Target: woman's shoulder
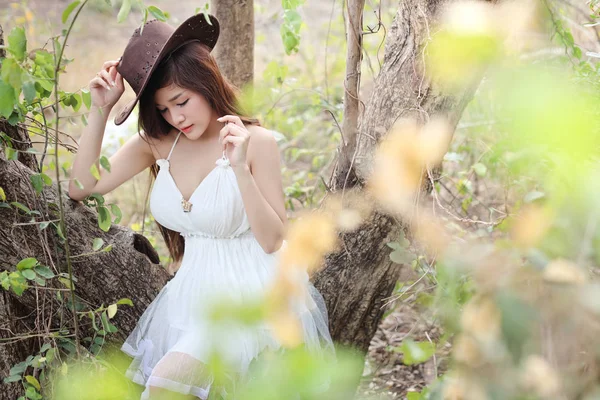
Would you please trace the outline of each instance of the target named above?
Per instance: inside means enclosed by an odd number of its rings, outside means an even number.
[[[246,128],[250,134],[250,138],[249,142],[250,144],[254,143],[257,146],[271,146],[276,143],[275,137],[272,131],[258,125],[247,125]]]
[[[151,135],[144,131],[140,131],[138,135],[141,141],[145,143],[148,151],[152,152],[153,156],[157,159],[166,158],[166,154],[168,154],[178,132],[174,130],[165,135]]]
[[[256,160],[264,157],[270,155],[277,159],[279,155],[279,149],[274,135],[272,131],[261,126],[255,125],[250,125],[246,127],[250,134],[248,145],[248,156],[251,165]]]

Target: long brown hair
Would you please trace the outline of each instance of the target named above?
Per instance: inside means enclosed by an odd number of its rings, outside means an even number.
[[[239,103],[238,98],[239,90],[234,86],[222,75],[214,58],[207,47],[200,42],[194,41],[186,44],[177,49],[165,58],[153,73],[140,98],[138,128],[151,138],[160,138],[168,135],[174,129],[157,110],[154,100],[155,93],[158,89],[167,87],[173,84],[192,91],[201,95],[206,99],[218,115],[238,115],[245,124],[259,125],[258,120],[246,116]],[[157,223],[173,262],[179,262],[183,256],[185,240],[179,233],[168,229]],[[155,163],[150,169],[152,177],[156,178],[159,168]]]

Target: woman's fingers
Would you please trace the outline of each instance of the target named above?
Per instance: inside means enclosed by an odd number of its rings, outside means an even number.
[[[108,70],[111,67],[115,66],[116,67],[118,65],[120,61],[116,60],[109,60],[111,61],[106,61],[103,65],[102,69]]]
[[[220,140],[224,145],[224,139],[231,136],[241,138],[243,141],[248,136],[248,132],[245,128],[241,128],[233,123],[228,123],[220,130]]]
[[[91,80],[90,83],[90,87],[94,87],[99,88],[97,87],[102,87],[108,90],[110,90],[110,87],[106,81],[101,77],[99,76],[97,76]]]
[[[234,145],[243,143],[245,140],[245,138],[233,136],[230,135],[230,136],[225,137],[224,141],[223,139],[223,145],[227,145],[225,144],[230,143],[234,144]]]
[[[100,74],[100,77],[104,79],[109,86],[109,90],[110,90],[110,86],[115,86],[115,84],[112,79],[108,71],[104,70],[101,70],[99,74]]]
[[[244,125],[239,116],[233,115],[226,115],[217,119],[217,121],[222,122],[226,122],[233,123],[238,126],[245,129]]]

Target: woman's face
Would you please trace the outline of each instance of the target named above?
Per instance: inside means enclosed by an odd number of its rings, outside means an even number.
[[[194,140],[200,138],[207,128],[213,118],[213,109],[205,98],[201,95],[188,89],[182,88],[174,84],[167,87],[162,88],[156,91],[154,98],[155,104],[158,111],[167,122],[176,129],[182,131],[189,139]]]

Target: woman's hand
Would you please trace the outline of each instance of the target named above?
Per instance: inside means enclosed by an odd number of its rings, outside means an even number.
[[[116,68],[120,61],[106,61],[102,68],[90,82],[89,87],[91,93],[92,105],[99,108],[110,110],[116,103],[124,92],[124,85],[122,76],[118,73]]]
[[[217,121],[225,123],[225,125],[220,132],[220,141],[225,148],[228,159],[230,163],[233,167],[238,166],[242,166],[247,164],[247,151],[250,134],[239,117],[232,115],[225,115],[225,116],[218,118]]]

